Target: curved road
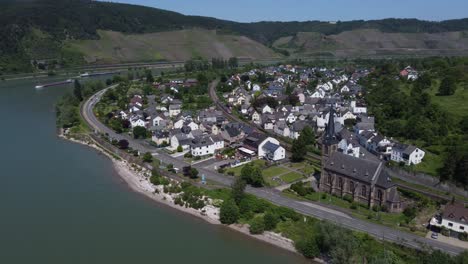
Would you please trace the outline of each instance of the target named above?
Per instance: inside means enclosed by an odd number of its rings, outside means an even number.
[[[288,207],[302,214],[316,218],[330,221],[349,229],[366,233],[380,239],[418,249],[422,249],[424,245],[447,252],[454,255],[462,252],[463,248],[458,247],[440,242],[436,240],[426,238],[362,220],[358,219],[316,203],[300,201],[282,196],[280,191],[268,188],[255,188],[247,187],[246,192],[267,200],[278,205]],[[100,122],[93,113],[93,108],[107,90],[117,86],[115,85],[100,91],[92,96],[82,105],[81,114],[83,118],[96,132],[107,133],[111,138],[128,140],[131,147],[142,152],[150,152],[163,162],[167,164],[172,163],[176,167],[180,168],[190,165],[183,161],[172,157],[166,153],[153,147],[143,140],[136,140],[128,135],[122,134],[118,134]],[[202,164],[192,165],[197,168],[201,174],[205,175],[207,179],[212,180],[225,186],[229,186],[234,182],[232,178],[204,168]]]

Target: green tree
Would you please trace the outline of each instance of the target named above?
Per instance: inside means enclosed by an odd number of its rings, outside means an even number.
[[[223,202],[220,209],[220,219],[221,223],[229,225],[232,224],[236,223],[239,218],[240,212],[239,214],[239,209],[237,205],[233,199],[228,199],[224,201]]]
[[[183,148],[180,144],[177,148],[177,152],[183,152]]]
[[[114,130],[117,134],[122,133],[123,129],[122,122],[121,120],[116,118],[112,118],[111,120],[110,118],[109,124],[110,128]]]
[[[153,157],[151,153],[150,152],[146,152],[143,156],[143,160],[144,162],[151,163],[153,161]]]
[[[299,162],[303,161],[306,154],[307,154],[307,150],[305,142],[301,138],[297,138],[299,139],[294,140],[292,144],[292,153],[291,160],[294,162]]]
[[[190,178],[194,179],[198,178],[199,172],[197,169],[192,167],[190,171]]]
[[[445,77],[442,81],[439,87],[439,91],[438,95],[445,96],[453,95],[455,93],[456,89],[456,82],[454,78],[452,77]]]
[[[291,85],[289,81],[286,86],[285,93],[287,95],[291,95],[294,89]]]
[[[147,137],[147,132],[146,128],[139,126],[135,126],[137,127],[133,128],[133,134],[135,139],[141,138],[143,139]]]
[[[76,78],[74,81],[74,89],[73,91],[74,95],[80,102],[83,101],[82,88],[80,83]]]
[[[245,197],[245,193],[246,183],[241,177],[236,177],[231,187],[232,187],[232,196],[237,205],[239,205],[244,197]]]
[[[277,224],[278,224],[280,219],[279,219],[278,215],[277,215],[271,211],[268,211],[264,216],[264,220],[265,230],[273,230],[275,229]]]
[[[249,163],[245,165],[244,166],[241,170],[241,179],[245,181],[246,183],[250,183],[251,176],[253,172],[253,165]]]
[[[301,132],[299,138],[299,139],[307,145],[314,145],[316,141],[315,139],[315,135],[314,130],[308,125],[304,127],[304,128]]]
[[[154,81],[154,78],[152,74],[151,70],[147,70],[146,73],[146,82],[151,83],[155,82]]]
[[[261,168],[257,166],[254,166],[252,172],[252,174],[250,178],[250,184],[254,187],[260,187],[264,186],[264,183],[263,172]]]
[[[249,231],[252,234],[261,234],[264,232],[265,228],[264,220],[263,217],[257,216],[250,222]]]

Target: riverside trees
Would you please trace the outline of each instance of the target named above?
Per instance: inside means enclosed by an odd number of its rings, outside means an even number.
[[[241,179],[245,181],[246,183],[251,185],[254,187],[262,187],[264,184],[263,173],[260,167],[253,165],[249,163],[242,168],[241,173]]]

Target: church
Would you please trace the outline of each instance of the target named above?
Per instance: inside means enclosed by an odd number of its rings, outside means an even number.
[[[335,132],[334,111],[333,107],[331,107],[328,123],[322,139],[321,147],[322,153],[322,170],[319,182],[319,188],[321,192],[329,193],[341,197],[348,195],[353,201],[365,204],[371,208],[375,206],[380,206],[390,212],[400,212],[404,209],[396,187],[387,173],[383,162],[357,158],[340,152],[338,148],[339,138]]]

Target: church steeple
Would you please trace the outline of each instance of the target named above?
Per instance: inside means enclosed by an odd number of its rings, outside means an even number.
[[[335,131],[335,124],[334,117],[335,113],[334,108],[333,106],[330,106],[330,110],[329,114],[328,123],[326,126],[323,142],[324,144],[329,145],[337,144],[338,142]]]
[[[335,123],[334,118],[335,112],[333,106],[330,106],[330,110],[329,114],[328,123],[325,130],[322,141],[322,155],[325,159],[326,158],[330,157],[332,153],[336,152],[338,148],[338,144],[339,142],[336,135],[335,130]]]

